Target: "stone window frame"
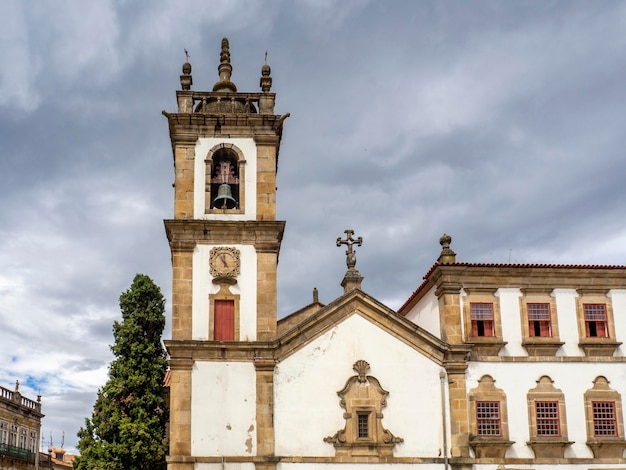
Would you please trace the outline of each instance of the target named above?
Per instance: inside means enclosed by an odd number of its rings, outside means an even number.
[[[565,398],[563,392],[555,387],[552,379],[548,375],[543,375],[536,381],[537,385],[535,388],[529,390],[527,394],[527,402],[529,421],[529,440],[527,444],[534,452],[536,458],[564,458],[564,452],[573,442],[569,441],[567,427]],[[557,403],[558,417],[559,435],[539,435],[538,430],[536,408],[537,403],[547,403],[545,402]]]
[[[383,414],[382,410],[386,405],[389,392],[383,389],[377,378],[366,373],[371,367],[365,360],[359,360],[354,363],[353,370],[358,374],[347,379],[344,388],[336,393],[340,399],[339,405],[344,411],[342,415],[345,422],[344,427],[338,430],[334,435],[323,438],[324,442],[334,445],[336,457],[352,457],[374,459],[392,457],[395,445],[403,442],[403,438],[397,437],[382,425]],[[367,415],[368,437],[362,437],[359,432],[359,416]]]
[[[612,302],[607,296],[608,291],[605,289],[578,289],[579,296],[576,299],[576,311],[579,334],[579,346],[584,352],[586,356],[611,357],[622,342],[616,342],[616,334]],[[587,330],[584,309],[585,304],[605,304],[607,328],[607,337],[602,337],[595,336],[593,337],[587,336]]]
[[[560,341],[557,309],[555,297],[551,295],[551,290],[539,289],[522,289],[523,296],[520,297],[520,306],[522,337],[522,345],[531,356],[555,356],[557,351],[564,343]],[[550,315],[550,322],[551,336],[531,336],[530,331],[530,322],[528,316],[528,304],[548,304]]]
[[[234,336],[233,341],[238,341],[240,338],[240,294],[233,294],[230,290],[229,285],[235,284],[236,280],[227,278],[216,278],[212,281],[220,286],[219,292],[213,294],[209,294],[209,340],[214,341],[215,339],[215,300],[224,300],[233,301],[234,305]]]
[[[495,356],[506,343],[503,341],[501,315],[499,299],[496,295],[497,289],[493,288],[469,287],[464,287],[464,295],[462,296],[464,329],[465,332],[466,342],[472,344],[472,350],[474,354],[480,356],[482,355]],[[489,302],[493,307],[493,336],[472,336],[472,323],[471,304],[484,304]]]
[[[209,150],[205,159],[205,173],[204,177],[205,185],[205,214],[245,214],[245,192],[246,186],[245,181],[245,174],[246,162],[243,151],[235,145],[231,143],[220,143]],[[237,158],[237,168],[239,183],[238,207],[231,209],[223,209],[211,208],[212,203],[211,196],[211,183],[213,163],[213,156],[221,150],[231,151]]]
[[[508,412],[507,399],[505,392],[495,386],[495,380],[489,375],[483,375],[478,381],[477,387],[470,390],[468,396],[468,401],[470,409],[470,437],[469,444],[472,448],[477,458],[503,458],[507,450],[514,442],[509,440]],[[499,404],[500,435],[478,435],[478,426],[477,403],[493,403],[495,402]]]
[[[593,381],[593,386],[584,392],[584,403],[587,434],[587,444],[592,450],[595,458],[621,458],[626,447],[626,443],[623,416],[623,407],[620,393],[610,387],[610,383],[606,377],[599,375]],[[616,434],[595,436],[595,422],[593,408],[593,403],[612,403],[614,406],[614,410],[616,425]]]

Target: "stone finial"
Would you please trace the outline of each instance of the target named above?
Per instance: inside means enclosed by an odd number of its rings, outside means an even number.
[[[451,264],[456,262],[456,254],[450,247],[452,239],[450,235],[444,233],[441,237],[439,241],[442,247],[442,251],[437,261],[440,263]]]
[[[319,303],[319,299],[318,290],[316,287],[314,287],[313,292],[313,303]]]
[[[341,285],[344,289],[344,294],[355,289],[360,289],[363,278],[355,267],[356,263],[356,254],[353,250],[353,245],[361,246],[363,241],[362,237],[358,237],[355,241],[353,237],[355,231],[348,229],[343,232],[346,234],[346,239],[342,241],[341,237],[338,237],[336,243],[338,247],[344,244],[347,246],[346,255],[346,263],[348,269],[342,281]]]
[[[271,70],[270,66],[267,63],[267,50],[265,53],[265,62],[261,70],[260,86],[263,93],[268,93],[270,90],[272,85]]]
[[[180,81],[182,90],[190,90],[193,83],[191,72],[193,68],[189,62],[189,56],[188,52],[185,48],[184,50],[186,57],[186,61],[182,67],[182,75],[180,75]]]
[[[19,390],[19,380],[16,380],[15,387],[15,392],[18,392]]]
[[[214,85],[213,90],[215,92],[236,92],[237,90],[236,85],[232,82],[230,80],[232,72],[232,67],[230,61],[229,42],[227,38],[223,38],[221,44],[220,63],[218,67],[218,71],[220,80]]]

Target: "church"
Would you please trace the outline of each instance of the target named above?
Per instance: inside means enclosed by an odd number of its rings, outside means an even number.
[[[622,342],[626,337],[626,266],[467,263],[457,260],[450,235],[443,235],[431,269],[397,312],[361,290],[362,277],[357,268],[356,249],[363,241],[348,229],[336,242],[347,251],[343,295],[324,306],[318,300],[277,321],[277,263],[285,222],[276,220],[276,178],[281,138],[288,113],[276,114],[270,66],[261,66],[260,92],[239,92],[233,80],[228,39],[222,39],[218,79],[211,91],[194,91],[190,63],[183,64],[176,113],[162,112],[168,121],[175,171],[173,218],[164,222],[172,259],[172,338],[165,341],[170,360],[169,470],[353,470],[360,467],[376,470],[399,468],[466,470],[626,469],[622,395],[626,389],[626,357]]]

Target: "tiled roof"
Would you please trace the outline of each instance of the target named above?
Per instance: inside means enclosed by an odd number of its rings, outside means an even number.
[[[563,264],[525,264],[503,263],[478,263],[466,262],[446,263],[444,264],[435,262],[423,277],[424,280],[398,310],[400,312],[417,296],[428,283],[428,279],[434,270],[439,266],[453,266],[487,268],[525,268],[540,269],[544,268],[553,269],[617,269],[626,270],[626,265],[585,265]]]

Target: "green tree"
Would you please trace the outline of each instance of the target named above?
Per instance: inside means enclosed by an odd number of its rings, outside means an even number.
[[[122,322],[116,321],[113,326],[114,344],[111,349],[115,357],[109,368],[108,381],[98,392],[91,419],[85,419],[85,426],[78,431],[80,456],[74,463],[74,468],[81,470],[157,470],[166,468],[165,458],[167,451],[165,431],[168,418],[168,405],[164,381],[167,364],[166,355],[161,342],[161,338],[165,324],[165,301],[158,286],[147,275],[137,274],[129,290],[121,294],[119,301],[122,314]]]

